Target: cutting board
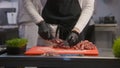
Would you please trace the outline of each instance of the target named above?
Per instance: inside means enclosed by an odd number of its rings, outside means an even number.
[[[58,48],[54,48],[47,46],[35,46],[27,50],[24,54],[27,55],[40,55],[46,53],[51,53],[62,54],[60,55],[65,54],[78,54],[88,56],[98,56],[98,48],[97,50],[96,46],[94,50],[80,50],[66,49]]]

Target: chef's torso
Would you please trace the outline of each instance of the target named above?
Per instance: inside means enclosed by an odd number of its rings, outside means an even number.
[[[42,12],[42,16],[47,23],[54,24],[58,24],[62,25],[67,24],[71,24],[76,22],[80,15],[81,11],[80,5],[78,0],[47,0],[45,7],[44,7]]]

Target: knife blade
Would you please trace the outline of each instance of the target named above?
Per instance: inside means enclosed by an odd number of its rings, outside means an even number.
[[[65,46],[69,46],[69,43],[67,41],[63,41],[63,43]]]

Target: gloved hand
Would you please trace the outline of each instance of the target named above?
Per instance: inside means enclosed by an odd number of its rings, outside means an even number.
[[[39,30],[38,28],[38,33],[42,38],[46,40],[50,40],[53,39],[53,36],[50,29],[50,26],[45,23],[45,21],[40,22],[38,25],[37,23]]]
[[[72,31],[66,40],[68,42],[69,46],[73,46],[77,44],[79,41],[79,33],[78,33],[74,31]]]

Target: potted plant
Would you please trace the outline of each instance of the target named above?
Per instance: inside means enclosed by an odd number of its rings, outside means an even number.
[[[120,37],[119,37],[115,39],[113,45],[113,53],[115,57],[120,57]]]
[[[27,39],[21,38],[15,38],[13,39],[7,40],[5,44],[6,44],[7,52],[8,55],[14,55],[23,54],[26,50]]]

